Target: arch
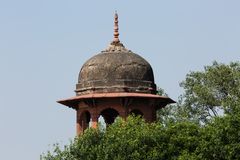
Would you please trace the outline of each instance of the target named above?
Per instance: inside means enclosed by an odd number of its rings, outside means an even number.
[[[130,115],[138,116],[143,117],[145,115],[138,109],[133,109],[132,111],[131,109]]]
[[[89,127],[89,124],[91,120],[91,116],[90,112],[86,110],[87,111],[83,111],[80,116],[80,122],[79,123],[81,127],[82,131],[83,131]]]
[[[100,116],[102,116],[106,124],[106,126],[110,125],[111,124],[115,121],[116,117],[119,116],[119,112],[116,110],[112,108],[108,108],[103,110],[102,110],[100,114]]]

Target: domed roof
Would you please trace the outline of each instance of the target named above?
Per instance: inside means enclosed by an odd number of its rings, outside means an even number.
[[[82,67],[79,74],[78,84],[77,85],[76,91],[78,95],[83,94],[97,92],[97,93],[112,92],[130,92],[151,93],[155,93],[156,89],[154,82],[154,78],[153,71],[149,63],[144,59],[140,56],[128,50],[123,47],[118,47],[111,45],[108,49],[96,55],[88,60]],[[116,50],[114,49],[119,48]]]
[[[156,94],[156,86],[154,82],[154,78],[153,71],[150,64],[146,60],[140,56],[125,48],[118,38],[118,22],[117,15],[115,15],[115,25],[114,40],[107,49],[89,59],[82,67],[79,74],[78,82],[76,86],[76,91],[77,95],[87,94],[92,93],[109,93],[124,92],[143,93]]]

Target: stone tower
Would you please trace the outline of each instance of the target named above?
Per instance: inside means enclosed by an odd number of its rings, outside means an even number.
[[[100,53],[94,56],[84,63],[80,71],[78,81],[76,85],[76,96],[74,97],[57,101],[60,103],[76,110],[77,116],[76,124],[77,135],[81,134],[85,129],[89,127],[89,122],[91,121],[91,127],[97,128],[97,125],[99,116],[103,117],[107,125],[113,123],[116,117],[119,116],[125,118],[130,114],[140,115],[148,122],[152,122],[156,120],[156,111],[164,107],[170,103],[174,103],[174,101],[167,97],[157,95],[156,86],[154,82],[154,74],[151,66],[145,59],[129,50],[125,48],[119,39],[118,24],[118,16],[115,12],[114,23],[114,39],[108,47]]]

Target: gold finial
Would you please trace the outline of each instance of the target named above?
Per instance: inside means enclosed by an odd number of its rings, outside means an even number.
[[[119,31],[118,22],[118,15],[116,11],[115,10],[114,23],[114,38],[113,42],[115,43],[119,43],[120,42],[119,38],[119,34],[118,29]]]

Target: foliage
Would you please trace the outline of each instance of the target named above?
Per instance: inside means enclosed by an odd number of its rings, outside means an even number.
[[[238,113],[233,114],[235,115],[227,115],[224,117],[219,117],[215,118],[213,122],[212,122],[204,128],[202,130],[201,136],[201,141],[197,150],[196,151],[197,156],[198,155],[199,159],[205,159],[220,160],[227,159],[231,160],[240,159],[240,114]]]
[[[210,66],[205,66],[203,71],[199,71],[191,72],[187,74],[186,78],[180,85],[184,90],[184,94],[179,97],[178,103],[162,110],[158,113],[160,118],[162,117],[161,121],[164,123],[167,121],[190,121],[201,124],[206,124],[212,118],[220,115],[227,114],[231,114],[239,110],[238,104],[240,103],[240,62],[233,62],[228,65],[215,62]]]
[[[74,139],[74,141],[69,144],[71,145],[65,145],[63,150],[61,150],[59,145],[58,144],[54,145],[54,149],[53,152],[48,151],[47,154],[41,156],[41,159],[46,160],[68,160],[89,159],[96,159],[97,157],[97,147],[100,145],[103,134],[99,130],[91,129],[91,128],[87,130],[86,134],[84,134]]]
[[[42,160],[109,160],[143,160],[147,159],[156,160],[163,160],[167,159],[172,160],[206,160],[210,159],[217,160],[227,160],[240,159],[240,113],[236,113],[233,115],[227,115],[224,117],[217,117],[203,127],[191,122],[182,122],[172,123],[167,126],[164,126],[160,123],[151,123],[153,124],[145,123],[140,117],[130,117],[125,121],[120,118],[104,131],[99,129],[87,129],[85,133],[77,138],[69,145],[64,147],[64,149],[60,150],[58,144],[55,148],[53,152],[49,152],[41,157]]]
[[[223,110],[225,114],[230,114],[235,111],[235,107],[234,103],[239,101],[240,93],[240,63],[237,62],[227,65],[214,62],[212,66],[205,66],[204,71],[200,72],[192,72],[186,76],[186,80],[181,83],[181,85],[185,90],[183,107],[187,110],[190,118],[195,118],[204,123],[208,121],[212,117],[218,116],[219,110]]]
[[[138,117],[127,117],[129,118],[125,121],[120,118],[113,124],[104,131],[89,129],[82,135],[77,138],[68,146],[67,146],[62,150],[57,146],[53,153],[49,152],[45,155],[42,156],[42,160],[74,160],[78,159],[95,160],[133,160],[137,159],[141,160],[149,159],[153,160],[164,159],[177,159],[180,155],[184,153],[183,151],[189,152],[193,152],[198,145],[199,130],[198,126],[190,123],[181,123],[172,125],[169,127],[164,127],[159,123],[154,123],[150,124],[144,122],[144,120]]]

